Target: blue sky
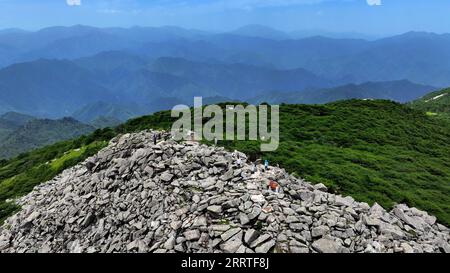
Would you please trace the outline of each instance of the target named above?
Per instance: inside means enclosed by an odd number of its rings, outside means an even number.
[[[323,30],[335,32],[355,32],[378,35],[396,34],[412,30],[421,31],[430,31],[439,33],[450,32],[450,0],[144,0],[0,0],[0,29],[14,27],[32,30],[55,25],[71,25],[80,24],[98,26],[118,26],[127,27],[136,25],[147,26],[175,25],[184,27],[208,30],[229,30],[247,24],[262,24],[288,31],[297,30]]]

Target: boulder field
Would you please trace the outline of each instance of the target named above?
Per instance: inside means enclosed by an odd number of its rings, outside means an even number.
[[[313,185],[289,174],[281,168],[271,167],[267,170],[261,165],[248,161],[244,153],[227,151],[222,148],[191,142],[175,142],[164,132],[143,131],[139,133],[121,135],[113,139],[107,147],[81,164],[66,170],[52,180],[38,186],[29,194],[15,201],[23,208],[7,220],[0,229],[0,252],[91,253],[129,252],[162,253],[180,252],[237,253],[309,253],[398,252],[414,253],[431,252],[450,252],[448,228],[436,222],[436,218],[423,211],[402,204],[396,205],[390,213],[377,204],[370,206],[366,203],[358,202],[352,198],[329,193],[323,184]],[[156,133],[163,134],[163,138],[154,146],[152,136]],[[277,189],[269,188],[270,181],[276,182]]]

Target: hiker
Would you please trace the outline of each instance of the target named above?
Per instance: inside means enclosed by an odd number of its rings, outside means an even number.
[[[279,193],[279,184],[271,179],[269,182],[269,190],[276,193]]]
[[[238,154],[238,157],[236,161],[236,165],[240,168],[242,165],[242,160],[239,156]]]
[[[266,159],[264,163],[264,169],[267,171],[269,167],[269,161]]]
[[[153,137],[153,144],[156,145],[157,143],[157,138],[156,134],[153,134],[152,139]]]
[[[195,141],[195,132],[193,131],[189,131],[189,134],[188,132],[190,139],[190,141]]]

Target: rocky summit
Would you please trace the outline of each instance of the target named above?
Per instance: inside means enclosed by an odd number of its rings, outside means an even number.
[[[266,170],[260,165],[248,161],[245,155],[239,152],[228,152],[222,148],[204,145],[194,142],[179,143],[171,140],[167,133],[162,133],[164,137],[155,145],[152,136],[157,132],[146,131],[118,136],[110,142],[109,146],[81,164],[67,170],[52,180],[38,186],[28,195],[16,201],[23,209],[6,221],[0,230],[0,252],[141,252],[164,253],[169,252],[286,253],[415,252],[450,252],[448,228],[436,222],[436,218],[422,211],[399,204],[390,213],[377,204],[370,206],[366,203],[357,202],[352,198],[328,193],[324,184],[312,185],[287,173],[283,169],[272,167]]]

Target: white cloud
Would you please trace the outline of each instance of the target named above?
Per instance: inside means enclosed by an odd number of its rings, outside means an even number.
[[[67,5],[72,6],[80,6],[81,4],[81,0],[66,0],[67,4]]]
[[[367,0],[367,4],[371,6],[378,6],[382,5],[382,1],[380,0]]]

